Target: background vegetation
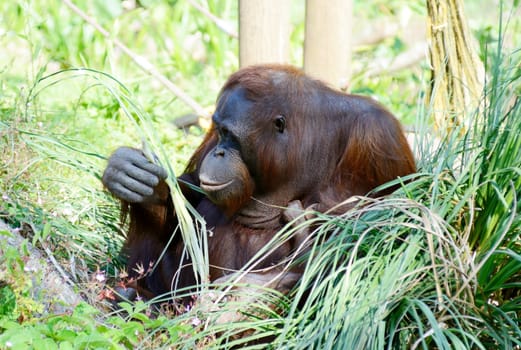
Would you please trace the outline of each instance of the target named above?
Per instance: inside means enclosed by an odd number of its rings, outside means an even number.
[[[0,2],[0,189],[2,193],[0,216],[55,261],[86,300],[70,313],[50,314],[35,291],[37,282],[27,272],[28,249],[13,249],[0,240],[0,349],[137,348],[164,348],[224,347],[264,337],[275,338],[273,348],[444,348],[521,348],[521,263],[520,246],[521,142],[518,135],[521,130],[520,81],[521,16],[518,2],[467,1],[468,18],[488,73],[484,94],[485,108],[469,112],[468,130],[439,137],[437,142],[432,142],[430,110],[422,99],[429,84],[428,63],[421,61],[406,69],[369,74],[375,62],[388,62],[411,48],[410,37],[422,28],[404,26],[393,35],[375,43],[358,43],[353,61],[356,65],[350,91],[371,95],[389,107],[410,130],[415,130],[419,175],[388,200],[369,203],[337,219],[322,216],[315,219],[324,225],[314,235],[322,245],[314,246],[301,286],[289,299],[266,298],[277,304],[282,313],[275,314],[263,307],[235,324],[222,325],[197,309],[173,318],[170,311],[152,315],[146,303],[123,304],[124,313],[109,312],[101,297],[106,281],[119,276],[118,252],[123,238],[118,223],[118,206],[102,189],[99,179],[108,154],[121,144],[140,146],[143,139],[154,138],[168,154],[176,173],[180,172],[205,130],[199,126],[177,129],[171,121],[192,111],[131,60],[131,58],[60,1],[25,0]],[[238,68],[236,39],[220,29],[188,1],[159,0],[139,1],[78,1],[78,6],[129,48],[149,61],[210,112],[218,91],[227,76]],[[424,3],[416,0],[392,1],[355,1],[355,16],[362,21],[361,28],[388,20],[410,24],[409,17],[426,17]],[[303,33],[303,2],[294,2],[292,45],[293,63],[301,65]],[[210,0],[204,6],[236,33],[237,2]],[[324,240],[325,232],[336,232],[333,240]],[[306,289],[309,295],[298,305]]]

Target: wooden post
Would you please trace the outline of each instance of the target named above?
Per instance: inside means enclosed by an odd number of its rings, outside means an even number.
[[[290,6],[291,0],[240,0],[239,5],[239,57],[240,67],[244,67],[250,65],[260,63],[289,63],[290,17]]]
[[[305,72],[329,84],[333,87],[346,90],[350,79],[351,69],[352,25],[352,0],[306,0],[306,21],[305,36],[304,59],[304,68]]]

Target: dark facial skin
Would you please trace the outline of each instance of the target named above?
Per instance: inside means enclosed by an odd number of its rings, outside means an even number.
[[[263,188],[263,178],[259,170],[259,157],[268,157],[267,154],[258,155],[259,151],[256,146],[258,135],[262,135],[262,142],[270,145],[271,149],[285,149],[288,137],[286,119],[282,114],[268,112],[264,114],[255,113],[255,103],[247,99],[245,91],[241,88],[235,88],[221,97],[212,119],[215,130],[218,136],[218,143],[203,159],[199,172],[200,187],[206,192],[209,199],[229,214],[237,214],[233,211],[239,208],[238,217],[243,219],[243,223],[249,226],[256,227],[260,223],[265,226],[267,221],[276,221],[280,215],[280,210],[266,205],[279,206],[287,205],[293,194],[290,190],[284,190],[284,183],[281,178],[278,192],[270,193]],[[283,169],[285,164],[283,152],[272,157],[279,169]]]
[[[218,143],[206,156],[203,160],[199,173],[200,186],[214,203],[221,206],[225,206],[231,201],[242,201],[253,193],[253,180],[247,167],[242,158],[241,151],[241,140],[245,140],[248,133],[248,126],[244,123],[248,118],[252,103],[246,100],[243,90],[237,89],[223,97],[212,119],[215,129],[218,135]]]

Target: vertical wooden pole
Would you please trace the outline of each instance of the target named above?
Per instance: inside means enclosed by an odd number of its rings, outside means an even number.
[[[244,67],[250,65],[260,63],[289,63],[290,19],[290,4],[291,0],[239,0],[239,57],[240,67]]]
[[[304,68],[305,72],[339,89],[347,89],[350,78],[351,70],[352,25],[352,0],[306,0],[306,21],[304,55]]]

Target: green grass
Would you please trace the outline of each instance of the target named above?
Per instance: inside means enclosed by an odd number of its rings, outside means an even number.
[[[34,230],[28,241],[49,249],[93,305],[81,304],[69,315],[52,315],[45,313],[39,300],[32,297],[32,282],[23,271],[28,252],[0,245],[0,347],[56,349],[81,348],[228,348],[267,337],[273,338],[273,348],[426,349],[509,349],[521,345],[521,254],[520,243],[521,145],[520,58],[519,18],[505,10],[505,24],[498,26],[485,19],[482,26],[474,28],[480,41],[480,53],[487,65],[487,82],[483,97],[486,108],[468,113],[470,127],[464,134],[441,135],[441,142],[433,142],[429,132],[430,114],[422,99],[426,83],[426,65],[369,79],[357,75],[353,81],[353,91],[376,96],[410,127],[416,127],[419,173],[391,197],[381,201],[370,200],[339,217],[316,216],[315,244],[304,258],[307,268],[298,288],[285,298],[272,291],[260,291],[254,309],[232,290],[208,312],[208,305],[196,305],[192,311],[173,316],[171,309],[153,317],[147,303],[122,304],[123,312],[111,312],[96,297],[104,287],[93,280],[99,269],[117,279],[121,265],[117,257],[123,238],[118,222],[118,204],[102,189],[99,179],[107,156],[120,144],[142,147],[143,141],[175,175],[180,173],[205,131],[195,127],[185,130],[174,129],[170,120],[191,111],[103,37],[59,1],[26,0],[0,3],[0,46],[6,54],[0,55],[0,187],[2,194],[0,217],[16,228],[26,224]],[[127,12],[120,1],[76,2],[136,54],[141,54],[203,106],[212,106],[219,87],[237,66],[237,43],[184,1],[144,1],[142,7]],[[355,58],[367,63],[376,57],[397,55],[405,49],[392,40],[357,52]],[[356,3],[357,14],[371,18],[400,9],[377,0]],[[236,23],[236,1],[214,1],[207,3],[212,12],[232,23]],[[295,7],[292,48],[300,53],[303,35],[302,4]],[[231,325],[215,322],[221,314],[239,309],[245,311],[244,319]],[[271,249],[292,234],[295,228],[287,228],[265,250]],[[204,262],[204,243],[196,240],[189,244]],[[201,292],[212,301],[221,293],[202,287]],[[408,1],[403,3],[421,13],[422,2]],[[480,13],[471,1],[470,13]],[[297,53],[292,59],[299,64]]]

